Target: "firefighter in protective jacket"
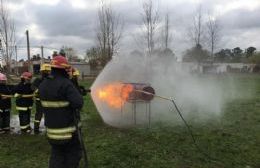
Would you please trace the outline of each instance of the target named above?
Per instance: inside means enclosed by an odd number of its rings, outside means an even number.
[[[76,132],[76,128],[74,115],[78,109],[81,109],[83,105],[83,99],[79,92],[74,86],[70,80],[67,72],[70,67],[66,58],[62,56],[55,56],[51,62],[51,74],[40,84],[39,89],[39,93],[45,117],[45,124],[47,132],[47,137],[49,142],[51,146],[51,154],[49,162],[49,168],[77,168],[80,160],[82,156],[82,151],[78,137]]]
[[[33,91],[31,83],[32,74],[29,72],[24,72],[21,77],[21,82],[17,85],[15,86],[14,91],[15,95],[14,96],[16,99],[16,109],[19,113],[20,126],[22,134],[23,133],[29,133],[31,132],[30,121],[31,111],[33,104],[34,91]]]
[[[35,91],[35,99],[36,111],[34,121],[34,133],[37,134],[39,133],[39,128],[40,124],[43,114],[43,113],[39,96],[38,88],[39,86],[45,78],[47,78],[50,73],[51,69],[51,68],[50,64],[42,64],[40,68],[41,76],[42,77],[37,78],[33,81],[32,85]]]
[[[89,91],[90,93],[90,89],[85,89],[83,86],[79,85],[78,80],[78,76],[79,78],[80,74],[79,70],[75,68],[71,68],[70,73],[71,80],[74,85],[78,90],[82,96],[86,96]]]
[[[12,91],[13,86],[12,85],[8,85],[6,84],[7,80],[6,76],[4,74],[0,73],[0,134],[9,132],[10,130],[10,121],[11,103]]]

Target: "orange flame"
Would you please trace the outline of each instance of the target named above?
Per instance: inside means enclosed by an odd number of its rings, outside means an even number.
[[[134,89],[132,85],[128,84],[123,84],[118,82],[116,83],[112,83],[104,86],[97,89],[97,97],[101,100],[105,102],[111,107],[116,108],[120,108],[124,105],[130,94],[133,90]]]

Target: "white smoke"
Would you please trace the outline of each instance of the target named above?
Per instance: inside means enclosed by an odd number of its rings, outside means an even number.
[[[127,103],[120,109],[110,107],[105,103],[101,101],[93,94],[98,87],[114,82],[133,83],[148,83],[153,87],[157,95],[173,98],[179,107],[186,119],[200,122],[205,120],[219,117],[226,102],[234,98],[235,96],[236,90],[232,81],[227,78],[224,84],[222,83],[221,76],[213,76],[195,73],[191,73],[192,68],[184,63],[177,62],[170,57],[162,55],[155,55],[150,57],[139,55],[130,55],[126,56],[119,56],[110,61],[97,78],[91,88],[93,90],[92,97],[101,116],[107,124],[119,127],[131,126],[137,124],[143,125],[148,123],[149,117],[148,110],[149,104],[141,103],[137,103],[135,107],[133,104]],[[172,111],[173,107],[170,101],[166,101],[155,97],[151,102],[151,123],[161,122],[166,123],[166,122],[175,123],[180,121],[177,115]],[[136,108],[136,121],[134,118],[133,108]]]

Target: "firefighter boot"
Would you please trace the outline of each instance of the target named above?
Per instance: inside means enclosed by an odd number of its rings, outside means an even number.
[[[40,132],[39,128],[40,122],[35,120],[34,123],[34,134],[39,134]]]
[[[3,116],[3,124],[2,127],[3,125],[2,129],[6,132],[4,133],[9,133],[10,131],[10,109],[6,109],[5,111],[4,109]]]

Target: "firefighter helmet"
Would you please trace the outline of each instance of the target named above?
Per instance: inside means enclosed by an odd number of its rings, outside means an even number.
[[[50,64],[52,68],[65,69],[71,68],[70,67],[70,66],[66,58],[60,55],[59,55],[55,57],[54,57],[51,62]]]
[[[7,80],[6,75],[5,75],[1,73],[0,74],[0,81],[6,81]]]
[[[54,51],[52,55],[53,58],[57,56],[58,56],[58,55],[57,51]]]
[[[79,76],[80,74],[79,70],[75,68],[73,68],[72,71],[72,76]]]
[[[40,71],[51,71],[51,65],[49,64],[42,64],[40,68]]]
[[[32,78],[32,74],[29,72],[23,72],[21,76],[21,78],[27,79],[31,79]]]

